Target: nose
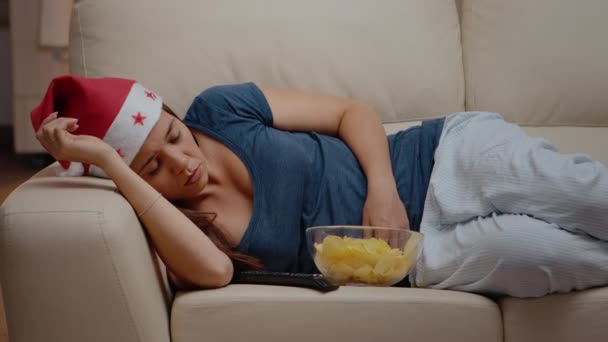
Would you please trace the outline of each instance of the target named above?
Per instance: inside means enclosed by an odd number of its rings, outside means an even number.
[[[161,149],[160,153],[166,161],[171,173],[177,175],[185,171],[188,175],[191,171],[189,169],[190,158],[185,154],[181,151],[171,146],[166,146]]]

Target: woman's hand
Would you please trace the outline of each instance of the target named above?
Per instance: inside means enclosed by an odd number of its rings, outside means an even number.
[[[57,160],[64,160],[96,165],[102,167],[105,160],[115,152],[111,146],[102,140],[96,137],[87,135],[74,135],[70,133],[78,129],[77,119],[71,118],[57,118],[57,113],[53,113],[44,120],[36,133],[36,137],[46,150]]]
[[[386,186],[369,187],[367,198],[364,207],[362,224],[366,226],[374,226],[396,228],[408,230],[410,227],[406,209],[400,198],[395,185],[390,185]],[[377,230],[376,237],[385,239],[394,247],[396,243],[397,234],[388,234]],[[363,236],[367,238],[371,237],[371,231],[366,231]]]

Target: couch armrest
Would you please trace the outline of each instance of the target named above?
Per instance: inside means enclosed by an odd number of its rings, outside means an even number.
[[[115,185],[109,180],[86,177],[67,178],[49,177],[58,166],[56,162],[20,186],[9,196],[0,209],[0,279],[4,296],[10,342],[41,341],[159,341],[166,342],[170,341],[169,326],[169,313],[172,297],[167,281],[164,266],[146,236],[145,232],[127,200],[115,191]]]

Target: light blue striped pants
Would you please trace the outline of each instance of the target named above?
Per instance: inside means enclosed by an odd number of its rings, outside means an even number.
[[[453,114],[447,117],[439,144],[435,153],[435,162],[425,203],[421,231],[425,236],[422,254],[410,278],[415,287],[457,290],[495,295],[509,295],[519,297],[535,297],[557,292],[565,292],[597,286],[608,285],[608,167],[582,154],[562,154],[549,142],[541,138],[528,136],[519,126],[505,122],[497,113],[467,112]]]

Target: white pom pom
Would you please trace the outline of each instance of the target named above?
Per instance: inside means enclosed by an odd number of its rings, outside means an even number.
[[[63,177],[71,177],[82,176],[84,173],[84,168],[82,164],[83,163],[75,162],[70,162],[70,164],[69,169],[58,172],[58,176]]]
[[[102,169],[94,165],[90,165],[89,171],[88,175],[97,177],[102,178],[110,178]]]

